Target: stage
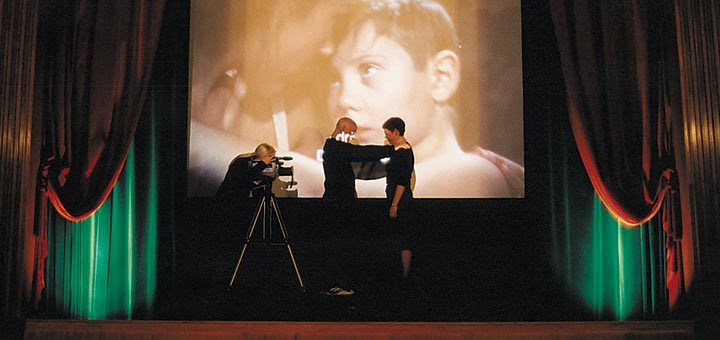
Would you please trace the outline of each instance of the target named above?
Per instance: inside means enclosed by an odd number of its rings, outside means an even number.
[[[324,339],[506,339],[514,338],[527,339],[693,339],[692,323],[688,322],[519,322],[463,323],[398,323],[380,322],[376,323],[358,322],[341,323],[325,322],[240,322],[216,321],[101,321],[28,320],[24,339],[113,339],[117,338],[130,339],[142,338],[149,339]]]
[[[693,339],[694,321],[673,320],[651,321],[595,321],[584,305],[555,281],[552,271],[538,246],[539,231],[502,229],[503,222],[474,209],[463,209],[463,202],[457,202],[453,214],[467,212],[468,216],[449,218],[437,204],[428,203],[425,209],[429,217],[418,230],[418,244],[414,250],[413,273],[409,281],[400,280],[399,255],[380,219],[369,218],[351,230],[336,230],[322,215],[322,206],[318,200],[279,200],[280,211],[284,218],[290,246],[298,269],[296,274],[287,246],[276,228],[262,241],[263,228],[258,225],[253,242],[249,243],[232,286],[230,281],[242,247],[247,226],[222,227],[211,223],[206,214],[210,208],[207,198],[190,201],[183,217],[183,227],[174,239],[175,255],[162,257],[152,315],[134,316],[132,321],[113,320],[91,321],[67,320],[51,315],[38,315],[26,321],[23,332],[26,339],[103,339],[107,338],[198,339],[226,338],[303,339],[355,338],[360,339],[408,338],[419,339],[505,339],[509,338],[552,339]],[[321,293],[332,286],[334,277],[340,277],[355,294],[351,296],[329,296]],[[362,205],[368,217],[383,210],[383,202],[370,200]]]
[[[378,217],[385,211],[383,201],[363,201],[361,215],[368,217],[353,226],[338,227],[324,216],[328,214],[319,200],[278,199],[300,280],[294,269],[293,261],[278,229],[266,231],[258,225],[254,233],[254,241],[249,243],[233,284],[229,286],[249,225],[224,227],[212,224],[204,214],[209,210],[207,199],[193,201],[184,220],[186,224],[175,241],[176,256],[164,265],[174,267],[159,271],[168,275],[159,277],[153,319],[230,321],[431,322],[584,321],[592,319],[554,280],[546,259],[538,256],[536,231],[510,230],[499,228],[503,223],[472,209],[463,209],[460,202],[454,211],[443,213],[442,208],[425,206],[427,217],[418,225],[410,280],[401,280],[399,251],[394,247],[391,233]],[[356,291],[353,296],[328,296],[321,293],[335,285]],[[458,216],[464,211],[469,214],[464,218]],[[268,234],[265,241],[261,240],[264,231]]]

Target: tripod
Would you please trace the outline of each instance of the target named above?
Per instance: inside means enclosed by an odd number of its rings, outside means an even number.
[[[243,259],[249,244],[252,242],[252,237],[260,217],[262,214],[263,242],[272,238],[272,220],[273,215],[277,221],[282,237],[282,243],[286,246],[297,277],[300,287],[304,288],[303,282],[299,271],[289,242],[287,237],[288,235],[277,202],[275,195],[272,191],[271,184],[265,184],[259,188],[264,189],[264,193],[258,204],[251,224],[246,233],[244,243],[227,289],[229,290],[234,283],[241,263]]]

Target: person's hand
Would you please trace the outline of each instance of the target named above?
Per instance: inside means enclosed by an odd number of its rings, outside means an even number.
[[[392,218],[396,218],[398,215],[397,216],[398,206],[396,205],[391,205],[389,212],[389,216]]]
[[[489,150],[484,149],[480,147],[476,147],[474,150],[475,153],[487,159],[497,167],[503,175],[511,190],[513,195],[518,196],[524,196],[524,167],[513,161]]]

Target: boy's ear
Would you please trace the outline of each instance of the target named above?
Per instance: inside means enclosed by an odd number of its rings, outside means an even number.
[[[440,102],[448,101],[455,93],[459,85],[460,75],[460,64],[459,57],[453,52],[449,50],[443,50],[434,55],[431,61],[431,68],[433,83],[432,95],[434,100]]]

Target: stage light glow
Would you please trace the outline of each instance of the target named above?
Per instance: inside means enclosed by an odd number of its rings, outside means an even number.
[[[578,283],[568,282],[569,286],[575,287],[587,306],[597,318],[619,320],[626,320],[643,312],[646,297],[657,294],[652,283],[656,279],[651,275],[647,274],[643,268],[647,268],[643,255],[646,243],[650,242],[648,229],[654,227],[650,224],[642,225],[632,229],[627,228],[607,211],[599,197],[595,195],[592,218],[589,222],[589,231],[584,239],[576,236],[576,242],[586,245],[586,253],[580,254],[575,263],[567,263],[565,269],[566,273],[576,273],[574,276]],[[650,256],[650,261],[656,262],[655,256]],[[577,233],[581,228],[573,228],[573,232]]]

